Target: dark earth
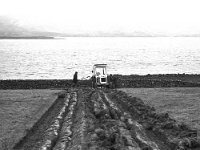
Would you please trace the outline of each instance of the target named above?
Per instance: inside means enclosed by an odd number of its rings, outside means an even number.
[[[129,87],[136,88],[147,88],[168,87],[200,87],[200,75],[198,74],[170,74],[140,75],[116,75],[118,74],[112,76],[115,78],[115,87],[118,88],[131,88]],[[28,80],[0,80],[0,89],[47,89],[51,88],[55,89],[62,88],[71,87],[73,83],[71,79],[53,79],[39,80],[41,79],[35,80],[30,80],[32,79]],[[84,87],[91,87],[92,85],[92,81],[90,80],[79,80],[77,85]]]
[[[14,149],[17,150],[200,150],[200,141],[197,135],[197,131],[192,129],[185,125],[177,123],[176,120],[170,118],[168,114],[157,114],[154,108],[144,104],[142,100],[134,97],[130,97],[124,92],[111,89],[93,89],[86,87],[81,87],[77,88],[69,88],[59,94],[57,99],[54,103],[42,117],[38,121],[21,141],[15,145]]]

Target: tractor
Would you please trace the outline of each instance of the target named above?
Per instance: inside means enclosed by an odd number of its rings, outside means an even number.
[[[95,64],[93,67],[92,74],[93,72],[92,79],[92,86],[93,88],[100,87],[111,87],[111,83],[110,79],[111,75],[109,76],[107,73],[107,64]]]

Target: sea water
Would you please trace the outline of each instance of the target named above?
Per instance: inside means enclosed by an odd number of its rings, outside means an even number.
[[[138,74],[142,75],[149,74],[166,74],[177,73],[200,74],[200,38],[196,37],[71,37],[63,39],[38,39],[34,40],[30,39],[10,40],[0,40],[0,79],[71,79],[75,71],[78,71],[78,75],[79,79],[85,79],[89,76],[91,76],[92,66],[98,63],[104,63],[108,64],[108,74],[122,74],[126,75],[133,74]]]

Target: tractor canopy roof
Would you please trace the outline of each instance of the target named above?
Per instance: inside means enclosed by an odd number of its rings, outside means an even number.
[[[94,67],[106,67],[108,65],[106,64],[95,64]]]

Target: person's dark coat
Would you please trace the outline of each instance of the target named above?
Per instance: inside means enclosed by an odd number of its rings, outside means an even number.
[[[74,76],[73,77],[73,83],[76,84],[77,84],[78,80],[78,72],[75,72]]]

